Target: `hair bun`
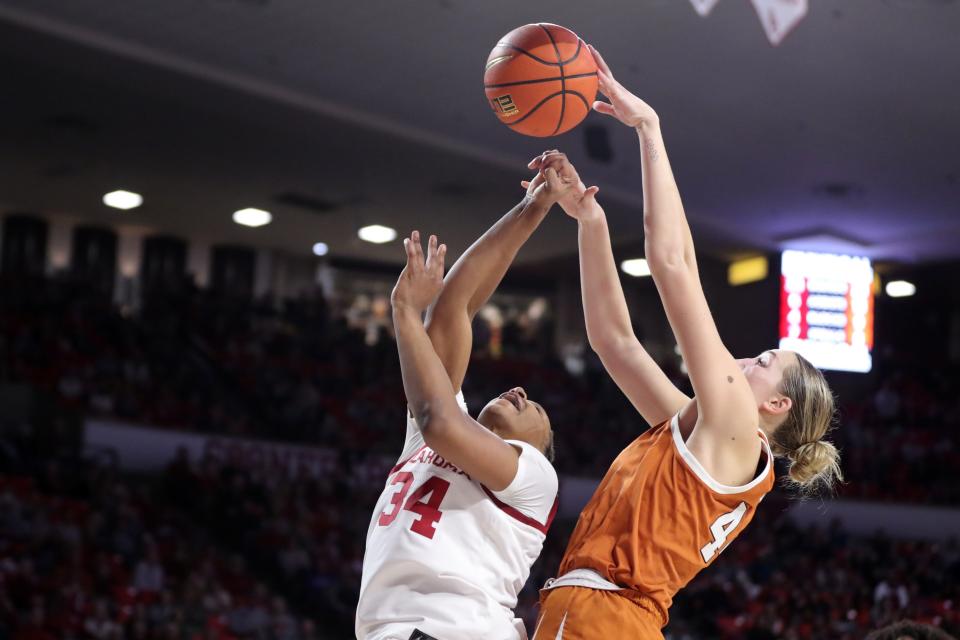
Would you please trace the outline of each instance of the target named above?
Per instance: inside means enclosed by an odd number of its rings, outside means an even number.
[[[802,462],[809,463],[816,454],[821,443],[820,441],[814,441],[799,444],[793,451],[791,451],[788,457],[796,463],[800,463]]]
[[[786,455],[791,461],[789,472],[790,479],[804,487],[811,487],[822,482],[831,483],[834,478],[842,479],[839,467],[839,453],[832,443],[825,440],[819,440],[801,444]]]

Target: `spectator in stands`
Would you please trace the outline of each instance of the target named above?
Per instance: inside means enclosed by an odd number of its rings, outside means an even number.
[[[868,635],[865,640],[955,640],[952,636],[939,629],[931,626],[910,621],[900,621],[873,632]]]

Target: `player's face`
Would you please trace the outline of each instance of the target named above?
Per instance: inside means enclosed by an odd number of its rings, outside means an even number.
[[[776,349],[766,351],[755,357],[736,360],[752,389],[759,407],[770,400],[782,396],[780,392],[780,386],[784,370],[791,366],[797,365],[798,361],[794,352]]]
[[[540,404],[530,400],[522,387],[514,387],[489,402],[478,415],[478,422],[505,439],[519,439],[543,449],[549,439],[550,423],[545,411]]]

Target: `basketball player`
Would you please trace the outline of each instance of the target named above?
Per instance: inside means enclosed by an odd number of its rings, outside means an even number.
[[[553,434],[544,409],[517,386],[488,402],[475,421],[468,415],[460,388],[468,365],[472,340],[471,320],[494,291],[518,251],[568,185],[562,185],[550,169],[530,180],[526,197],[471,246],[442,281],[445,248],[431,235],[425,262],[418,231],[404,241],[408,261],[392,294],[393,317],[408,407],[406,440],[400,460],[390,473],[369,525],[355,628],[357,638],[373,640],[443,639],[510,640],[527,638],[523,624],[511,611],[539,553],[557,506],[557,475],[552,466]],[[420,316],[436,298],[427,315],[426,328]]]
[[[719,555],[753,518],[757,505],[774,484],[773,456],[790,458],[789,478],[801,486],[830,482],[840,476],[837,450],[823,438],[832,423],[834,399],[821,373],[796,353],[771,349],[754,358],[735,360],[721,342],[702,290],[691,235],[668,160],[656,112],[618,83],[596,51],[600,88],[610,102],[595,102],[594,109],[636,130],[642,154],[646,258],[691,379],[696,398],[689,398],[674,386],[635,338],[615,265],[604,212],[563,155],[551,151],[531,162],[532,167],[555,170],[563,182],[578,186],[558,201],[567,213],[578,221],[582,292],[588,338],[610,375],[651,427],[618,455],[579,519],[559,569],[560,576],[545,586],[535,640],[634,638],[661,638],[674,595]]]

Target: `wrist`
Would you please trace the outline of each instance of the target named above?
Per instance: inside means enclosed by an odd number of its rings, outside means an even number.
[[[651,134],[659,130],[660,124],[659,118],[655,113],[641,119],[634,127],[638,134],[642,136]]]
[[[580,226],[588,225],[593,225],[599,222],[602,222],[604,218],[604,212],[602,208],[598,203],[594,202],[583,209],[576,217]]]
[[[392,304],[392,312],[395,319],[402,319],[406,320],[413,319],[421,320],[423,311],[402,300],[395,300]]]
[[[521,201],[519,207],[520,212],[545,213],[555,202],[546,202],[528,194]]]

